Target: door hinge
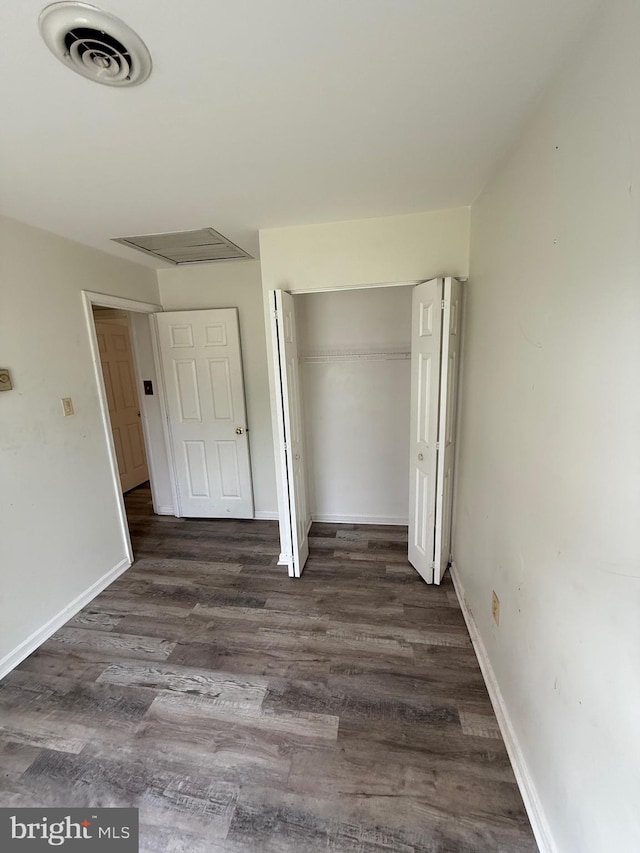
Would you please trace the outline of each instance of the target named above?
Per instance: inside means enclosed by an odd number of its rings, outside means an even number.
[[[440,442],[438,442],[440,441],[436,442],[436,450],[439,450],[440,448]]]
[[[441,310],[443,310],[446,306],[446,300],[442,299],[444,300],[441,300]]]
[[[279,317],[278,311],[276,310],[274,310],[274,318],[277,320]]]

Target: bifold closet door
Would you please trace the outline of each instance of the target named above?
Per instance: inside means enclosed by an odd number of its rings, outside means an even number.
[[[277,345],[277,361],[275,368],[277,399],[280,410],[279,415],[283,426],[284,446],[281,450],[281,463],[285,469],[287,514],[279,520],[286,528],[283,539],[290,543],[290,552],[284,555],[288,562],[289,575],[300,577],[309,554],[308,531],[310,524],[310,516],[307,501],[303,448],[302,409],[299,360],[297,343],[295,314],[293,297],[287,292],[275,290],[274,332]]]
[[[254,518],[254,512],[237,308],[188,311],[167,312],[156,314],[172,454],[179,504],[177,515],[212,518]]]
[[[434,583],[439,584],[449,562],[451,554],[451,533],[453,490],[453,471],[455,455],[456,412],[461,334],[462,304],[461,284],[457,279],[445,278],[442,309],[442,336],[440,382],[436,511],[434,560]]]
[[[441,310],[443,295],[443,279],[434,279],[416,286],[413,292],[411,345],[410,486],[408,538],[408,560],[428,584],[433,582],[434,559],[439,391],[441,337],[442,333]]]
[[[453,487],[453,476],[458,365],[460,349],[461,285],[457,279],[447,278],[428,281],[414,288],[412,308],[410,480],[409,536],[408,559],[427,583],[440,583],[449,562]]]

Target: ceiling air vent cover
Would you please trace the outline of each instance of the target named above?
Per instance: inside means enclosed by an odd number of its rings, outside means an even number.
[[[41,13],[39,19],[40,32],[45,42],[54,55],[70,68],[83,76],[102,84],[121,87],[140,84],[150,75],[152,65],[150,54],[142,40],[120,19],[89,4],[81,2],[57,2],[46,7]]]
[[[242,259],[249,259],[253,257],[224,237],[212,228],[205,228],[199,230],[154,234],[149,235],[115,238],[115,242],[137,249],[160,259],[176,264],[185,264]]]

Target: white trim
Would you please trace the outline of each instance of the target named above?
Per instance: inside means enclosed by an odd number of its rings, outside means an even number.
[[[3,678],[56,632],[61,627],[113,582],[118,577],[132,565],[128,557],[124,557],[114,568],[109,571],[67,605],[39,629],[33,633],[0,660],[0,679]]]
[[[408,520],[407,516],[401,517],[362,515],[319,514],[312,513],[312,522],[356,524],[389,525],[393,525],[408,526]]]
[[[92,362],[97,386],[101,418],[108,451],[109,465],[115,497],[123,542],[129,563],[133,563],[133,553],[118,467],[112,430],[111,431],[108,403],[101,364],[97,336],[92,308],[93,304],[92,294],[82,290],[82,296],[90,344]]]
[[[143,434],[144,448],[147,465],[152,501],[153,512],[159,515],[158,508],[157,491],[155,486],[156,480],[156,462],[154,449],[149,430],[149,424],[144,397],[144,386],[139,365],[139,358],[140,344],[138,340],[138,330],[128,317],[124,319],[127,326],[133,355],[135,377],[140,410],[142,414],[141,423]],[[147,329],[150,341],[153,333],[147,314]],[[156,373],[156,385],[157,383],[157,370]]]
[[[153,303],[149,303],[101,293],[83,290],[82,293],[91,303],[103,307],[115,308],[127,311],[134,311],[144,313],[155,313],[163,311],[163,306]]]
[[[277,511],[254,511],[254,518],[257,520],[279,520],[279,515]]]
[[[534,783],[520,746],[495,674],[485,647],[465,596],[464,589],[456,564],[452,563],[450,570],[453,583],[490,698],[516,779],[533,831],[540,853],[558,853],[559,849],[555,843]]]
[[[388,282],[377,282],[341,285],[325,286],[320,286],[312,288],[296,289],[290,289],[286,291],[293,295],[298,295],[310,293],[327,292],[339,292],[347,290],[394,287],[413,287],[429,279],[421,279],[419,280]]]
[[[453,563],[453,549],[456,538],[457,506],[458,484],[460,466],[462,423],[460,413],[462,409],[464,376],[465,372],[465,348],[467,321],[467,313],[466,309],[468,288],[462,287],[460,291],[460,304],[461,316],[458,364],[458,386],[455,406],[456,418],[453,491],[452,495],[451,516],[450,549],[451,553],[450,558]],[[468,277],[458,277],[459,282],[468,282]]]
[[[165,515],[174,516],[174,507],[170,505],[158,505],[155,510],[157,515]]]
[[[268,292],[269,328],[273,377],[273,391],[270,402],[276,428],[274,435],[275,473],[278,481],[279,527],[281,546],[279,565],[287,565],[289,577],[294,577],[293,556],[293,536],[289,495],[289,486],[287,474],[287,464],[284,417],[283,386],[281,368],[277,314],[277,301],[276,290]]]
[[[182,517],[177,481],[174,450],[168,415],[166,386],[162,362],[159,326],[156,317],[152,315],[150,323],[153,356],[159,387],[159,394],[158,398],[161,415],[162,427],[167,455],[167,459],[171,492],[173,503],[173,516]]]

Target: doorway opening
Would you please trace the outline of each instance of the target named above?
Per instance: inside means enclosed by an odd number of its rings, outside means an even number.
[[[137,375],[132,343],[129,313],[119,309],[93,306],[93,314],[113,439],[123,495],[149,480],[147,457],[143,434]]]
[[[134,560],[129,520],[124,496],[139,488],[141,496],[150,501],[155,514],[173,514],[167,455],[162,423],[162,403],[150,316],[163,309],[158,305],[84,291],[83,299],[106,442],[109,455],[111,474],[125,551],[130,563]]]
[[[322,565],[329,555],[338,557],[345,567],[366,569],[369,574],[411,572],[407,559],[409,496],[409,437],[411,390],[411,318],[413,286],[358,289],[294,295],[299,345],[298,349],[308,504],[312,523],[309,533],[309,570]]]

